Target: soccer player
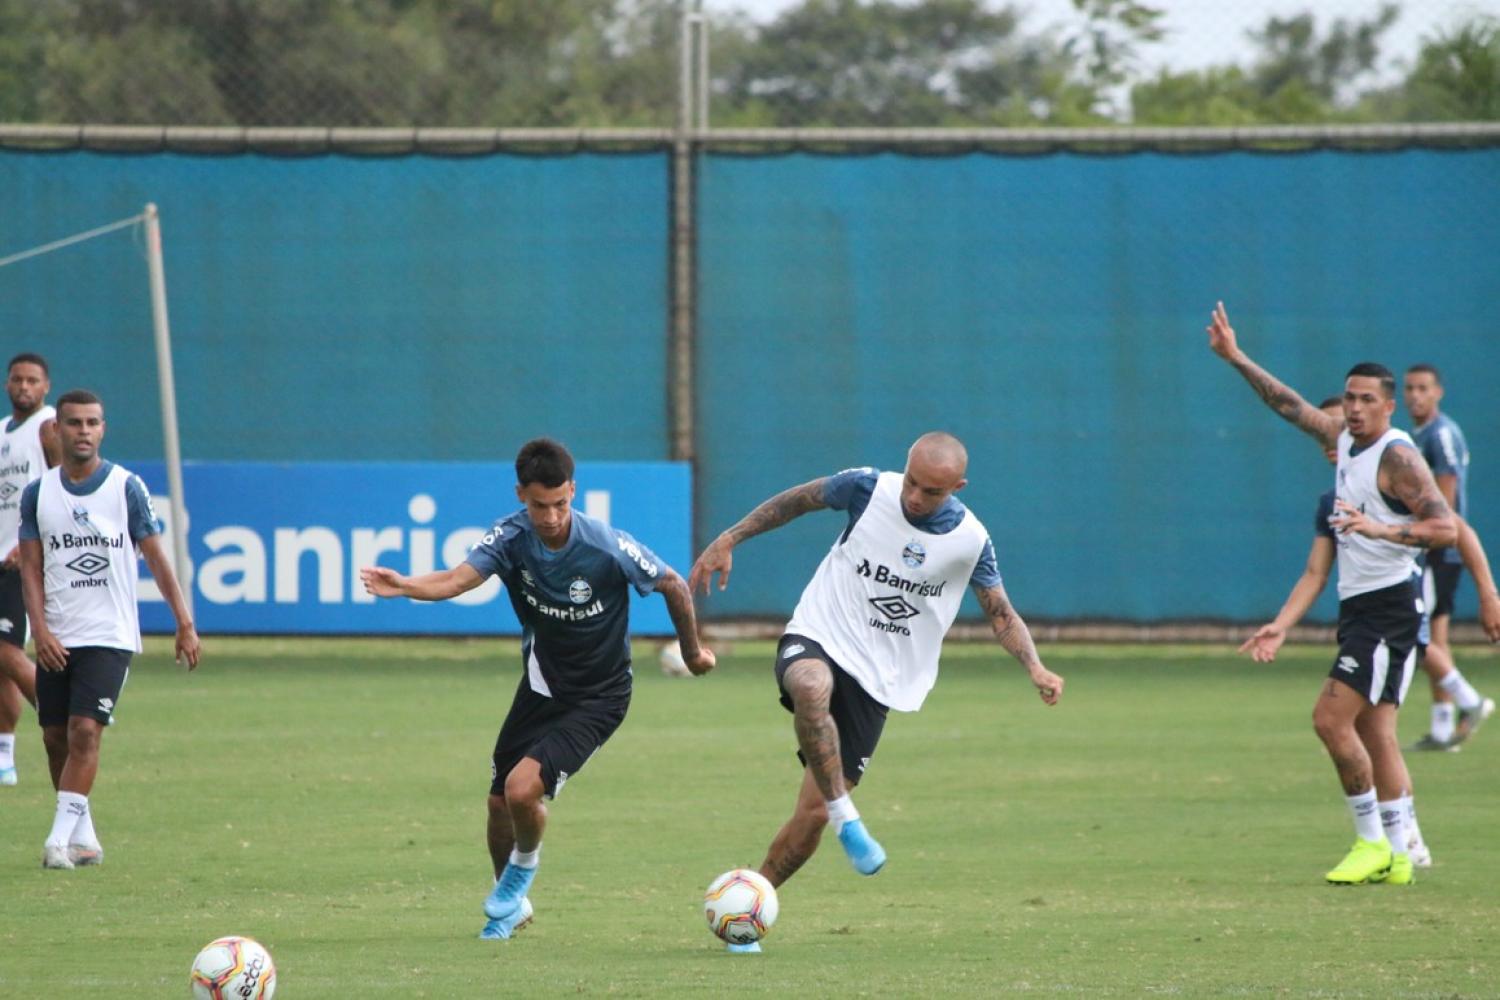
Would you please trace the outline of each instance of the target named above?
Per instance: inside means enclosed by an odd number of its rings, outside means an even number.
[[[714,654],[699,642],[691,594],[681,577],[629,534],[572,509],[575,490],[573,458],[561,443],[545,438],[528,441],[516,457],[517,495],[524,508],[497,521],[458,567],[410,578],[386,567],[365,567],[360,572],[366,590],[375,596],[434,601],[448,599],[475,588],[492,575],[500,577],[523,629],[522,652],[524,671],[494,749],[488,807],[488,844],[496,880],[483,906],[487,919],[481,939],[507,939],[533,917],[528,893],[535,875],[548,812],[546,805],[612,735],[626,715],[632,692],[631,652],[628,634],[629,589],[663,594],[687,665],[693,674],[704,674],[716,664]]]
[[[20,519],[20,496],[25,487],[61,460],[53,407],[45,405],[50,386],[47,362],[39,354],[21,353],[9,362],[6,386],[13,413],[0,432],[0,786],[15,785],[18,779],[14,755],[15,730],[21,713],[22,700],[35,705],[35,665],[25,654],[27,620],[21,582],[18,534]]]
[[[1338,535],[1339,652],[1314,708],[1313,725],[1336,767],[1356,829],[1356,841],[1347,856],[1324,877],[1332,885],[1382,881],[1405,885],[1413,879],[1401,800],[1410,794],[1410,782],[1396,737],[1396,714],[1415,668],[1423,608],[1415,581],[1417,549],[1455,544],[1456,520],[1409,436],[1389,424],[1395,408],[1395,376],[1373,362],[1357,364],[1346,376],[1342,419],[1318,409],[1257,365],[1241,350],[1222,303],[1218,303],[1207,329],[1210,348],[1239,372],[1271,409],[1327,447],[1336,449],[1335,501],[1330,524]]]
[[[145,559],[176,620],[175,656],[193,670],[199,659],[200,643],[160,540],[161,529],[144,483],[129,471],[101,458],[99,448],[106,428],[102,401],[87,390],[73,390],[59,397],[56,417],[63,462],[26,487],[21,498],[20,542],[24,596],[34,636],[38,670],[36,679],[37,709],[57,798],[55,818],[43,850],[43,868],[65,869],[102,863],[103,852],[96,835],[88,799],[98,773],[101,736],[117,706],[133,653],[141,650],[136,594],[138,554]]]
[[[829,823],[855,870],[873,876],[885,864],[885,851],[866,829],[850,796],[873,756],[889,710],[917,711],[935,682],[942,639],[957,614],[966,584],[974,589],[1001,645],[1026,668],[1044,703],[1054,706],[1061,696],[1064,680],[1043,666],[1025,623],[1009,603],[986,528],[954,495],[966,484],[967,453],[960,441],[947,433],[928,433],[911,446],[904,473],[857,468],[790,488],[762,503],[708,546],[694,564],[688,585],[707,594],[716,573],[721,591],[728,585],[734,546],[812,511],[829,508],[847,512],[847,521],[804,592],[779,643],[775,669],[782,704],[792,713],[804,774],[794,813],[774,839],[759,871],[776,886],[783,884],[814,854]],[[730,946],[732,950],[759,951],[758,945]]]
[[[1273,621],[1261,627],[1238,648],[1257,662],[1271,662],[1286,639],[1288,631],[1303,617],[1322,592],[1333,566],[1338,538],[1329,520],[1334,516],[1335,490],[1329,490],[1319,498],[1313,523],[1314,537],[1304,571]],[[1413,794],[1408,778],[1407,793],[1398,803],[1404,812],[1406,841],[1413,868],[1431,867],[1432,858],[1417,821]],[[1494,586],[1487,558],[1476,533],[1460,519],[1458,549],[1477,580]],[[1481,587],[1481,619],[1489,636],[1500,642],[1500,595],[1485,596]],[[1343,421],[1343,398],[1335,395],[1319,404],[1319,410]],[[1427,646],[1427,624],[1424,620],[1418,637],[1419,659]],[[1337,449],[1325,448],[1324,453],[1331,465],[1337,463]]]
[[[1449,642],[1449,626],[1462,568],[1461,555],[1453,548],[1440,548],[1427,552],[1424,591],[1431,619],[1431,640],[1422,664],[1428,675],[1433,700],[1429,731],[1411,747],[1415,750],[1456,750],[1495,710],[1495,700],[1481,696],[1455,666]],[[1467,483],[1470,454],[1461,428],[1439,408],[1445,393],[1439,371],[1429,363],[1410,366],[1404,377],[1404,400],[1413,421],[1413,439],[1431,469],[1441,492],[1458,517],[1468,516]],[[1455,721],[1455,701],[1459,715]]]

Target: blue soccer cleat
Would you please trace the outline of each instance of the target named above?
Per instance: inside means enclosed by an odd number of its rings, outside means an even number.
[[[730,943],[726,944],[726,952],[733,954],[760,954],[762,950],[760,943],[757,941],[740,944]]]
[[[531,922],[533,915],[533,907],[528,898],[523,898],[520,906],[511,917],[504,919],[489,919],[479,934],[480,940],[507,940]]]
[[[502,920],[511,916],[519,909],[530,888],[536,872],[536,868],[523,868],[509,862],[484,902],[483,907],[486,916],[493,920]]]
[[[861,820],[856,819],[844,823],[838,833],[838,839],[855,870],[863,875],[870,876],[875,875],[883,866],[886,860],[886,853],[879,843],[869,834]]]

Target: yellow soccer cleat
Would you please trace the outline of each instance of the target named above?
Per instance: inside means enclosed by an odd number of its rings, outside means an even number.
[[[1369,841],[1361,838],[1356,840],[1351,850],[1339,864],[1325,875],[1327,883],[1338,885],[1351,885],[1384,880],[1391,871],[1393,854],[1389,843],[1383,838],[1378,841]]]
[[[1415,882],[1414,863],[1409,854],[1393,855],[1390,869],[1382,881],[1390,885],[1409,885]],[[1370,881],[1376,881],[1373,877]]]

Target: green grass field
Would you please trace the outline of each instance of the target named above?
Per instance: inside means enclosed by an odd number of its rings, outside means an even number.
[[[1412,756],[1418,805],[1437,864],[1412,887],[1328,888],[1320,879],[1353,838],[1334,773],[1311,731],[1308,716],[1331,650],[1297,648],[1267,668],[1210,648],[1050,646],[1043,655],[1069,682],[1062,707],[1044,709],[1015,664],[992,646],[950,646],[939,685],[921,714],[893,716],[857,801],[891,860],[876,879],[856,877],[832,841],[781,893],[781,916],[760,957],[726,956],[701,920],[702,887],[730,866],[755,865],[792,803],[799,778],[789,718],[775,702],[767,644],[743,644],[700,681],[662,678],[643,644],[635,701],[624,727],[556,801],[533,899],[537,921],[509,943],[476,941],[489,878],[482,829],[490,747],[520,672],[512,644],[427,641],[209,641],[204,666],[189,677],[153,648],[134,668],[92,800],[108,859],[101,869],[55,872],[38,867],[53,800],[30,715],[21,732],[22,785],[0,790],[0,997],[186,997],[188,966],[199,945],[227,932],[257,936],[275,955],[282,997],[665,996],[1146,996],[1478,997],[1500,995],[1499,804],[1500,721],[1457,754]],[[1467,650],[1459,661],[1480,687],[1500,688],[1494,653]],[[1428,696],[1416,688],[1402,736],[1424,729]]]

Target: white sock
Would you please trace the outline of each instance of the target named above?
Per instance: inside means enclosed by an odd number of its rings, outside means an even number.
[[[100,846],[93,824],[91,808],[86,808],[83,814],[79,817],[69,840],[69,844],[97,850]]]
[[[1346,797],[1358,838],[1378,843],[1383,837],[1380,814],[1378,809],[1376,792],[1372,789],[1364,793]]]
[[[827,807],[830,825],[834,827],[836,834],[845,823],[859,819],[860,815],[848,793],[836,799],[827,801]]]
[[[1432,705],[1430,733],[1435,740],[1445,742],[1453,738],[1455,730],[1455,709],[1453,703],[1441,702],[1436,702]]]
[[[10,734],[0,734],[0,769],[7,769],[14,766],[14,733]]]
[[[541,845],[539,842],[534,849],[528,852],[522,852],[514,848],[509,857],[509,863],[513,864],[520,868],[536,868],[539,864],[539,854]]]
[[[1408,852],[1408,843],[1405,826],[1406,807],[1403,799],[1379,802],[1378,807],[1381,826],[1394,854],[1405,856]]]
[[[1459,708],[1466,711],[1471,711],[1480,707],[1481,697],[1473,686],[1469,684],[1458,669],[1454,668],[1438,682],[1440,687],[1451,695]]]
[[[1407,841],[1409,845],[1423,844],[1423,837],[1417,819],[1412,795],[1405,795],[1399,801],[1404,810],[1406,825]]]
[[[86,796],[60,790],[57,794],[57,803],[53,826],[45,844],[50,846],[65,847],[80,818],[88,812],[88,801]]]

